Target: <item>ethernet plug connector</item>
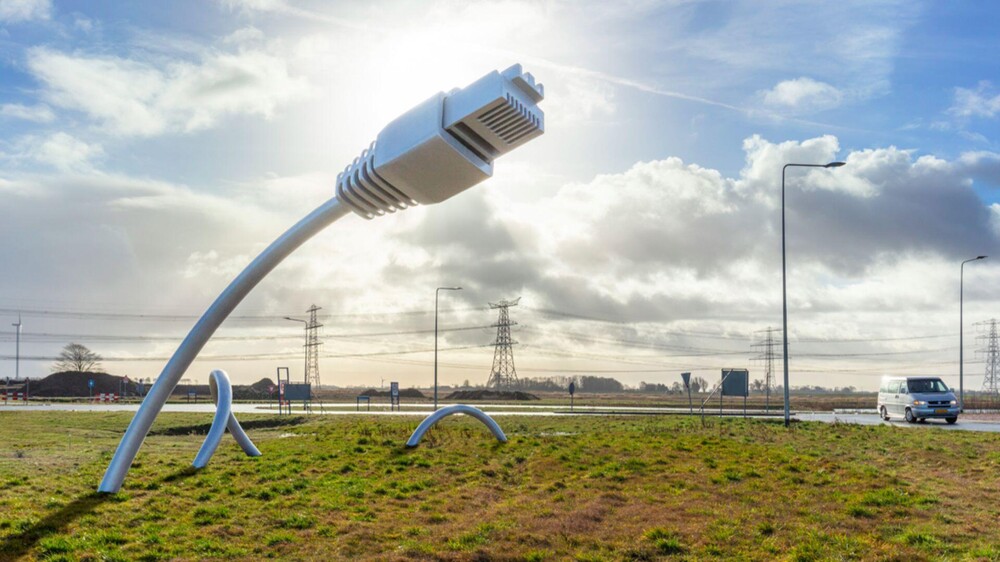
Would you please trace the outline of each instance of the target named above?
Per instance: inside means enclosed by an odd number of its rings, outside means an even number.
[[[375,141],[338,176],[336,184],[337,199],[363,217],[369,219],[416,205],[441,202],[492,176],[494,159],[544,133],[544,115],[537,105],[544,97],[544,88],[517,64],[501,72],[494,71],[464,88],[436,94],[390,123],[380,132]]]

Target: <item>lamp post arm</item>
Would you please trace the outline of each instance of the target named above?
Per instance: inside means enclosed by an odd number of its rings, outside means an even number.
[[[434,410],[437,411],[438,407],[438,305],[440,288],[435,289],[435,333],[434,356]]]
[[[313,236],[351,211],[336,198],[332,198],[320,206],[288,230],[270,245],[233,280],[201,317],[175,352],[146,396],[124,435],[108,467],[98,490],[102,492],[114,493],[120,490],[123,480],[152,424],[182,376],[215,331],[232,311],[261,280],[290,254]]]

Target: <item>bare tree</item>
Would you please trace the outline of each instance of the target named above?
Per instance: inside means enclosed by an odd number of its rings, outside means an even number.
[[[63,372],[67,371],[80,372],[96,372],[100,367],[100,362],[102,358],[85,346],[75,343],[70,343],[63,348],[52,368],[52,372]]]
[[[707,392],[710,388],[707,380],[699,376],[694,376],[690,381],[690,386],[693,393]]]

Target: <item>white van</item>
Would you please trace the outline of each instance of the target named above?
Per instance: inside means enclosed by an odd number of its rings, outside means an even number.
[[[880,415],[885,421],[893,417],[902,417],[909,423],[922,422],[929,418],[942,418],[949,424],[956,424],[960,410],[956,396],[939,377],[895,377],[883,379],[878,396],[877,408]]]

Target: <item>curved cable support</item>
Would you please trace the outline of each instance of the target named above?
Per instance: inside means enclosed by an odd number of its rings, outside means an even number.
[[[336,198],[332,198],[317,208],[278,238],[238,275],[205,312],[180,345],[166,365],[134,416],[107,469],[98,490],[102,492],[113,493],[118,492],[129,469],[153,422],[186,370],[219,326],[254,287],[285,258],[313,236],[351,211]]]
[[[254,457],[262,455],[247,435],[232,412],[232,400],[233,396],[232,387],[226,372],[222,370],[213,370],[210,375],[210,390],[217,407],[211,428],[194,461],[191,466],[199,469],[206,466],[219,445],[227,427],[234,438],[248,456]]]
[[[460,413],[469,415],[483,422],[490,430],[500,443],[506,443],[507,439],[504,433],[497,423],[488,415],[481,410],[472,406],[466,405],[452,405],[440,409],[434,412],[423,421],[412,434],[406,444],[407,447],[416,447],[419,443],[425,433],[440,420],[447,416]]]

